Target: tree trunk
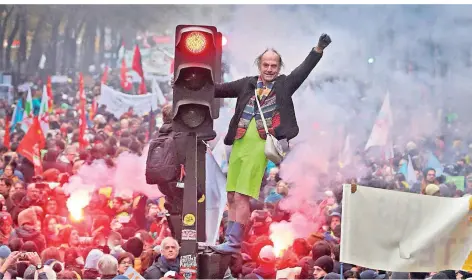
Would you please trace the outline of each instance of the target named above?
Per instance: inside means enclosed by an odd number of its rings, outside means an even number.
[[[69,66],[69,71],[67,72],[75,73],[77,68],[77,39],[81,32],[86,22],[86,18],[83,18],[82,20],[76,28],[72,30],[72,34],[70,42],[70,51],[69,55],[70,55],[71,62]]]
[[[98,63],[99,67],[102,63],[104,63],[105,45],[105,24],[102,23],[100,26],[100,39],[99,46]]]
[[[28,64],[27,70],[28,74],[32,74],[36,73],[41,57],[43,53],[43,50],[40,37],[40,33],[41,33],[46,21],[46,16],[47,12],[43,14],[42,14],[40,18],[36,27],[34,35],[31,46],[31,51],[30,56],[28,60]]]
[[[83,37],[82,44],[84,47],[84,51],[81,55],[81,63],[82,61],[81,70],[83,72],[88,72],[88,68],[90,65],[94,65],[94,56],[96,32],[96,29],[97,25],[95,20],[89,20],[87,23],[85,32]]]
[[[13,12],[14,6],[13,6],[9,9],[5,6],[7,5],[2,5],[1,12],[1,13],[6,12],[6,15],[4,19],[1,24],[0,31],[0,70],[4,69],[4,64],[5,66],[4,60],[4,48],[3,44],[5,37],[7,26],[8,21]]]
[[[55,75],[56,73],[57,47],[57,42],[59,30],[59,26],[62,19],[62,16],[57,16],[54,20],[53,22],[51,34],[51,38],[50,45],[49,45],[46,57],[47,57],[46,63],[47,67],[46,68],[49,75]]]
[[[11,70],[11,48],[17,33],[18,33],[20,20],[21,14],[19,11],[16,16],[13,28],[8,38],[7,42],[7,46],[5,56],[6,56],[5,59],[6,63],[5,68],[8,72],[9,71]]]
[[[76,25],[76,19],[73,15],[69,15],[69,17],[67,23],[65,27],[63,47],[62,54],[62,58],[61,73],[66,73],[71,63],[70,64],[71,59],[70,54],[71,50],[71,38],[73,30],[73,29]]]
[[[27,55],[27,39],[28,21],[26,16],[26,12],[23,10],[21,13],[20,26],[20,30],[19,39],[20,43],[18,55],[19,71],[21,71],[21,65],[26,61]]]

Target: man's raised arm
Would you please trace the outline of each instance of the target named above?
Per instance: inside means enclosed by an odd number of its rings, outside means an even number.
[[[317,64],[323,55],[323,51],[331,42],[331,38],[326,34],[322,34],[319,39],[317,47],[314,47],[304,61],[287,76],[286,82],[287,90],[291,96],[297,90],[306,79]]]

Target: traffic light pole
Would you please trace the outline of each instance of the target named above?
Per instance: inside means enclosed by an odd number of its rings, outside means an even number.
[[[180,270],[182,275],[187,279],[196,279],[198,272],[198,241],[202,242],[206,242],[205,217],[206,208],[205,205],[205,198],[201,199],[197,202],[198,197],[197,186],[205,195],[205,163],[206,145],[198,138],[196,132],[189,133],[186,150],[186,157],[184,187],[181,240],[180,259]]]

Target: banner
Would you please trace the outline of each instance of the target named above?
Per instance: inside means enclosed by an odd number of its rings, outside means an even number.
[[[458,191],[459,190],[464,191],[465,187],[465,176],[446,176],[446,180],[445,183],[454,183]]]
[[[422,195],[360,186],[354,188],[349,185],[343,185],[343,211],[341,237],[340,262],[352,264],[373,269],[400,272],[434,272],[444,270],[469,270],[472,259],[468,255],[472,248],[472,221],[469,211],[469,205],[472,201],[471,197],[451,198]]]
[[[143,95],[135,95],[125,94],[115,90],[103,84],[101,86],[101,94],[97,102],[99,105],[105,105],[108,112],[112,113],[115,117],[120,118],[124,113],[128,112],[129,108],[132,107],[135,114],[139,116],[142,116],[149,113],[151,109],[156,111],[157,107],[157,96],[153,94],[148,93]]]

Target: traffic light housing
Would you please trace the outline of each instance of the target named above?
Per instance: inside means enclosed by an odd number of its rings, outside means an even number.
[[[176,27],[174,71],[173,106],[173,130],[177,132],[195,132],[201,138],[209,140],[215,138],[216,134],[213,130],[213,119],[219,118],[219,108],[220,100],[214,98],[215,84],[221,82],[221,78],[222,34],[218,32],[216,27],[212,26],[180,25]]]

